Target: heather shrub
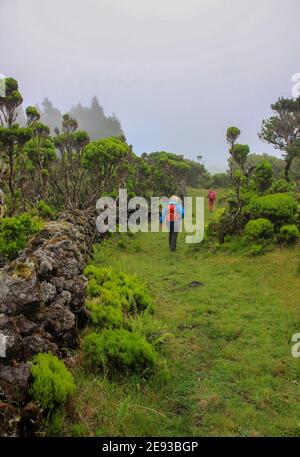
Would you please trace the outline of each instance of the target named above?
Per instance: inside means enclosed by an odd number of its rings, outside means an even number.
[[[11,218],[7,217],[0,220],[0,256],[11,260],[17,257],[18,255],[25,247],[29,237],[33,234],[39,232],[42,228],[42,222],[37,218],[25,213],[20,216],[13,217]]]
[[[92,333],[85,337],[83,341],[83,352],[86,365],[88,369],[105,371],[111,374],[118,372],[134,372],[141,373],[154,367],[158,361],[158,356],[153,346],[147,342],[143,336],[135,332],[131,332],[122,328],[114,330],[107,329],[100,333]]]
[[[164,324],[160,321],[155,319],[147,313],[144,313],[136,319],[132,319],[130,323],[130,327],[131,331],[136,332],[144,337],[145,337],[146,341],[150,343],[157,349],[158,349],[169,340],[173,337]]]
[[[88,266],[84,272],[89,279],[88,286],[88,297],[92,300],[87,300],[86,305],[91,313],[91,318],[94,323],[102,326],[115,327],[121,326],[123,320],[130,316],[136,316],[146,309],[152,310],[153,303],[146,286],[139,280],[137,276],[128,275],[124,273],[114,272],[108,269],[102,268],[98,268],[94,266]],[[123,319],[119,319],[122,315]]]
[[[274,232],[274,226],[270,220],[264,218],[260,218],[255,220],[250,220],[245,227],[245,233],[246,237],[253,240],[263,238],[270,238],[273,236]]]
[[[38,213],[41,218],[46,219],[52,220],[55,219],[56,215],[56,210],[52,207],[48,205],[45,201],[41,200],[40,200],[37,205],[37,209]]]
[[[277,225],[286,222],[288,222],[294,218],[297,212],[297,203],[293,196],[289,194],[285,193],[278,193],[257,197],[253,197],[250,202],[247,208],[248,214],[253,218],[263,218],[268,219],[272,222]]]
[[[294,183],[288,182],[284,179],[280,178],[273,181],[270,191],[272,192],[270,193],[285,193],[294,191],[296,186],[295,185]]]
[[[290,224],[288,225],[284,225],[280,228],[279,235],[279,241],[288,244],[296,243],[299,238],[299,231],[298,227],[294,224]]]
[[[251,246],[248,253],[250,257],[261,256],[259,255],[264,255],[266,252],[265,246],[262,244],[255,244]]]
[[[218,208],[215,212],[212,217],[212,220],[208,223],[207,227],[206,232],[208,236],[214,236],[218,235],[220,227],[220,223],[221,219],[225,212],[226,211],[225,208]]]
[[[88,301],[86,304],[87,309],[91,312],[91,319],[93,323],[102,328],[104,327],[113,328],[117,328],[122,326],[123,322],[123,317],[122,308],[109,305],[104,306],[100,303],[96,300]]]
[[[30,387],[30,394],[35,401],[44,409],[51,410],[55,407],[65,403],[69,395],[73,393],[75,389],[75,385],[73,376],[65,366],[64,362],[60,360],[55,356],[49,353],[40,353],[33,358],[31,370],[33,381]]]

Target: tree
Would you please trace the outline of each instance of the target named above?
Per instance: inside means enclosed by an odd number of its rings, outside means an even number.
[[[230,151],[232,149],[237,140],[240,135],[241,132],[240,131],[237,127],[232,126],[227,129],[226,136],[227,142],[230,147]]]
[[[258,154],[252,153],[248,155],[246,166],[248,168],[254,167],[254,168],[261,163],[265,161],[269,162],[272,166],[273,174],[275,178],[279,178],[282,177],[284,170],[285,165],[284,160],[272,155],[264,153],[262,154]]]
[[[62,123],[62,115],[60,111],[57,108],[53,107],[53,105],[51,101],[46,97],[43,101],[42,104],[43,109],[41,112],[41,121],[45,124],[49,126],[52,133],[54,132],[55,128],[58,128]]]
[[[0,148],[1,160],[7,170],[7,177],[10,200],[10,209],[9,214],[12,215],[16,210],[18,194],[17,196],[18,177],[20,179],[20,165],[23,160],[23,149],[25,144],[32,137],[32,130],[29,128],[20,128],[18,124],[15,124],[19,109],[23,101],[22,95],[19,93],[17,81],[12,78],[5,78],[5,90],[0,99],[0,122],[2,127],[0,127]]]
[[[50,168],[56,157],[56,152],[53,140],[50,136],[50,131],[49,127],[36,120],[40,117],[26,110],[28,120],[31,124],[33,135],[31,139],[25,144],[24,151],[27,159],[26,163],[26,167],[30,175],[31,187],[31,193],[33,196],[36,204],[40,199],[44,200],[48,198],[49,188],[49,180]]]
[[[76,120],[72,118],[68,113],[63,116],[62,131],[57,128],[55,130],[54,144],[60,153],[49,173],[52,191],[59,206],[63,205],[70,209],[81,209],[85,207],[85,185],[86,171],[82,166],[82,157],[84,148],[89,142],[88,134],[84,131],[77,130],[78,125]]]
[[[248,145],[236,144],[235,144],[231,147],[230,152],[233,159],[241,168],[245,175],[245,166],[250,149]]]
[[[211,185],[212,187],[217,188],[226,188],[230,186],[230,175],[227,173],[216,173],[212,175],[211,180],[212,178]]]
[[[86,131],[91,139],[95,140],[100,138],[111,137],[115,136],[116,137],[123,135],[123,132],[119,121],[115,115],[109,116],[110,117],[105,116],[103,108],[96,97],[93,97],[90,107],[85,107],[80,103],[70,109],[70,115],[75,118],[78,123],[79,128]]]
[[[297,100],[280,98],[277,102],[271,105],[274,115],[267,120],[263,120],[261,130],[259,134],[260,139],[268,143],[273,145],[275,149],[281,150],[285,161],[285,168],[284,172],[286,181],[289,181],[289,172],[294,159],[300,156],[300,96]]]
[[[227,143],[229,146],[229,150],[230,156],[233,156],[232,155],[232,151],[235,144],[241,132],[240,131],[237,127],[233,126],[232,126],[227,129],[226,134],[226,139]],[[231,180],[233,180],[234,164],[232,157],[229,158],[229,165]]]
[[[3,127],[11,128],[16,120],[18,113],[20,107],[23,101],[22,95],[19,91],[18,87],[18,83],[15,79],[11,78],[4,78],[4,92],[0,97],[0,122]]]
[[[86,205],[90,206],[96,203],[97,200],[103,192],[110,190],[110,181],[112,181],[119,167],[121,167],[124,161],[131,153],[131,148],[128,146],[124,137],[112,137],[93,141],[84,148],[81,161],[83,168],[86,172],[88,179],[88,187],[89,191],[86,200]]]
[[[260,193],[264,193],[267,189],[271,187],[273,179],[273,171],[272,166],[269,161],[264,160],[256,166],[254,173],[254,180],[257,188]]]

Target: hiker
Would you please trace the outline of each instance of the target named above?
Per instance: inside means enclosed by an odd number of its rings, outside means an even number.
[[[180,198],[173,194],[166,206],[163,210],[160,220],[161,224],[165,219],[166,221],[169,232],[169,247],[172,252],[176,250],[177,239],[178,233],[180,229],[180,223],[184,216],[184,210]]]
[[[208,199],[208,203],[209,211],[212,212],[213,210],[214,203],[216,202],[217,196],[216,198],[216,193],[213,188],[211,188],[208,193],[207,197]]]
[[[0,188],[0,218],[1,220],[4,216],[5,209],[4,206],[4,194],[2,190]]]

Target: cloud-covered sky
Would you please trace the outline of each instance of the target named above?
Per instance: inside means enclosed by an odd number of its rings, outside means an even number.
[[[292,75],[300,72],[300,0],[50,0],[0,0],[0,73],[17,78],[26,104],[40,103],[46,95],[62,112],[79,101],[88,104],[93,95],[97,95],[107,114],[115,112],[120,119],[129,143],[133,145],[136,153],[164,150],[182,154],[195,160],[198,154],[203,155],[205,164],[212,170],[225,169],[227,156],[225,133],[227,126],[236,125],[242,130],[240,142],[249,144],[253,153],[274,152],[271,147],[261,142],[257,136],[262,119],[270,116],[270,104],[280,96],[291,97]]]

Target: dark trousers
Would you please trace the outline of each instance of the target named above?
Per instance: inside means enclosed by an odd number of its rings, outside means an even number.
[[[169,247],[171,251],[175,251],[177,242],[178,230],[177,224],[171,221],[169,224]]]

